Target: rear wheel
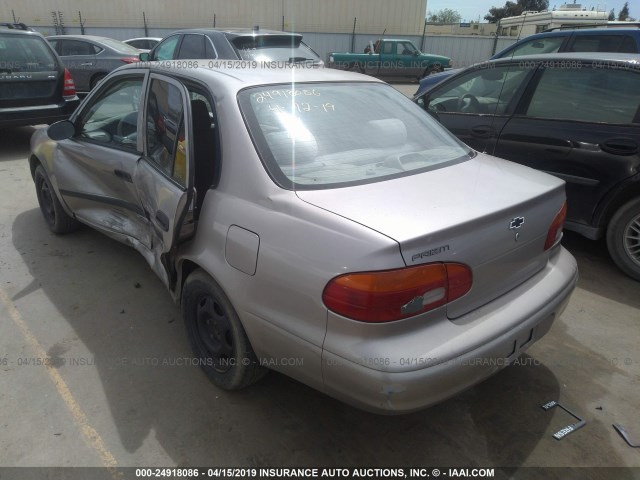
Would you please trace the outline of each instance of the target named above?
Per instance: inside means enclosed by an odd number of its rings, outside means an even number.
[[[625,273],[636,280],[640,280],[640,198],[637,198],[621,206],[614,215],[609,223],[607,231],[607,243],[610,254],[617,266]]]
[[[96,87],[98,83],[106,77],[106,74],[102,73],[99,73],[95,75],[91,78],[90,85],[91,90],[92,90]]]
[[[260,365],[239,319],[230,301],[217,283],[202,270],[197,270],[190,274],[185,283],[182,296],[182,310],[187,332],[194,354],[203,370],[218,387],[229,390],[239,389],[254,383],[267,373],[266,369]]]
[[[58,234],[67,233],[76,230],[80,224],[65,212],[54,191],[43,167],[40,164],[36,169],[34,175],[37,196],[40,208],[44,218],[51,231]]]

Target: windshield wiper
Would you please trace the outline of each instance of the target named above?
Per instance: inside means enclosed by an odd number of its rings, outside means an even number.
[[[314,61],[314,59],[313,58],[299,57],[290,57],[289,60],[290,63],[300,63],[308,61]]]

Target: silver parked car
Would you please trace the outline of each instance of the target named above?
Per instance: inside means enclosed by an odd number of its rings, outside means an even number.
[[[45,37],[61,58],[65,66],[72,74],[78,91],[86,93],[92,89],[109,73],[122,65],[137,62],[141,51],[120,41],[104,37],[84,35],[61,35]]]
[[[161,37],[139,37],[141,38],[136,38],[124,40],[123,42],[133,47],[142,51],[146,51],[147,52],[154,48],[162,39]]]
[[[546,333],[567,304],[577,278],[576,262],[560,244],[565,211],[564,182],[550,175],[473,151],[456,139],[415,104],[387,84],[364,75],[327,69],[297,68],[244,70],[225,60],[223,69],[204,59],[187,66],[146,63],[126,66],[111,74],[83,102],[71,119],[34,133],[30,164],[43,217],[53,232],[65,233],[84,223],[138,250],[181,305],[190,343],[206,374],[222,389],[236,389],[252,384],[270,367],[348,403],[379,413],[410,412],[439,402],[487,378],[511,362]]]

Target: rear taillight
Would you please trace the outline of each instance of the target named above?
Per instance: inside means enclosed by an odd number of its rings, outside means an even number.
[[[124,57],[120,59],[120,60],[125,63],[128,64],[134,63],[139,61],[139,58],[135,57]]]
[[[345,317],[365,322],[377,323],[388,322],[414,316],[436,308],[463,296],[470,290],[472,283],[472,273],[470,268],[465,265],[454,263],[435,263],[393,270],[353,273],[342,275],[331,280],[324,289],[323,300],[328,309]]]
[[[557,213],[552,222],[549,228],[547,236],[544,247],[544,250],[547,250],[553,246],[558,241],[561,239],[563,226],[566,218],[567,212],[567,207],[566,202],[558,213]]]
[[[64,98],[68,99],[76,96],[76,90],[74,81],[68,69],[65,68],[64,73],[63,91],[62,94]]]

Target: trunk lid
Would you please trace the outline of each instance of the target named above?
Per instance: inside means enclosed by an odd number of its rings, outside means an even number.
[[[448,318],[455,319],[487,303],[520,284],[542,269],[548,260],[549,252],[543,249],[549,228],[565,199],[564,182],[554,177],[517,164],[478,153],[476,158],[456,165],[416,175],[358,186],[326,190],[297,191],[298,197],[309,203],[371,228],[397,241],[406,266],[437,262],[456,262],[468,265],[473,271],[473,286],[465,296],[447,305]]]

